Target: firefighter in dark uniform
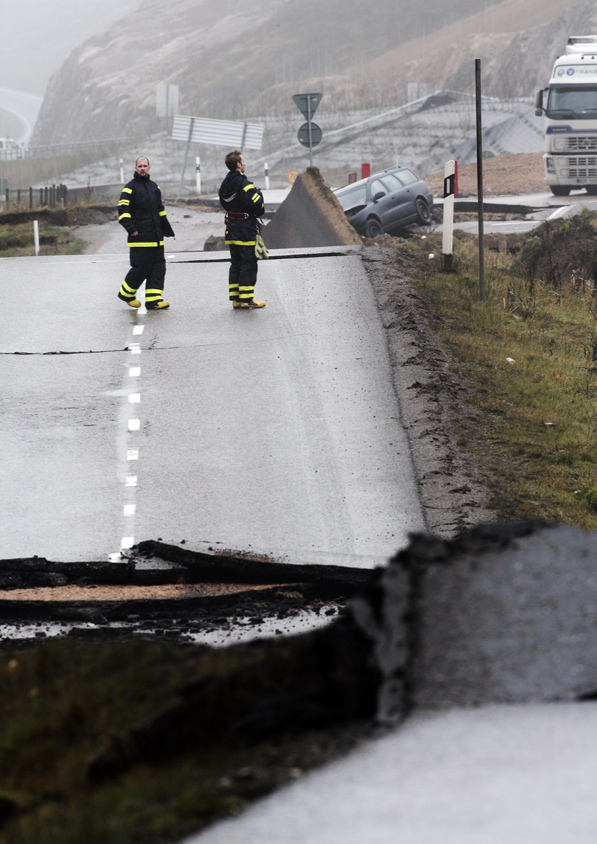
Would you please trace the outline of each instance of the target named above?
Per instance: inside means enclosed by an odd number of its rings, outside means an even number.
[[[118,297],[133,308],[139,308],[141,303],[136,296],[138,290],[145,280],[145,302],[147,310],[159,310],[169,308],[169,303],[163,297],[166,269],[164,253],[164,237],[174,237],[174,232],[166,216],[159,186],[149,178],[150,163],[146,157],[139,157],[136,162],[134,178],[123,188],[118,205],[119,216],[118,221],[128,231],[128,243],[131,267],[118,293]]]
[[[258,265],[255,253],[256,234],[261,229],[258,218],[263,215],[265,208],[262,192],[252,184],[245,175],[245,162],[241,151],[235,150],[226,155],[225,162],[229,171],[219,190],[220,203],[226,212],[226,223],[225,242],[229,246],[231,262],[229,272],[229,297],[234,308],[244,309],[261,308],[267,303],[254,300],[254,289],[257,278]]]

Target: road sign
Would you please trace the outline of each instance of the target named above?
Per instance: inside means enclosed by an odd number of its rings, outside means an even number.
[[[175,140],[227,146],[232,149],[237,148],[261,149],[264,130],[264,126],[262,125],[185,116],[181,115],[174,115],[172,138]]]
[[[192,142],[226,146],[230,149],[238,149],[242,151],[245,147],[252,149],[261,149],[264,130],[262,125],[185,116],[176,114],[173,123],[172,139],[184,141],[187,143],[177,199],[180,199],[190,144]]]
[[[295,169],[291,169],[287,174],[287,180],[292,184],[295,182],[299,175],[299,171]]]
[[[322,93],[308,93],[306,94],[297,94],[293,95],[293,100],[308,121],[313,116],[322,98]]]
[[[303,146],[310,147],[315,146],[320,143],[322,136],[322,131],[318,124],[305,122],[299,129],[297,136],[299,141]],[[311,133],[309,133],[309,126],[311,129]]]

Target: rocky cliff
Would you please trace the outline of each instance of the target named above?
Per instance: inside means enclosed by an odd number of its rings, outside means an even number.
[[[290,95],[302,90],[323,90],[328,112],[391,106],[407,102],[414,87],[471,89],[473,58],[483,59],[484,94],[509,97],[526,96],[545,81],[551,64],[571,32],[588,32],[597,3],[574,0],[486,0],[480,13],[478,0],[429,0],[422,8],[404,0],[376,0],[369,4],[354,0],[253,0],[250,9],[235,0],[177,0],[164,11],[163,4],[150,0],[138,11],[78,46],[51,80],[31,144],[47,144],[122,137],[145,138],[169,127],[168,120],[156,116],[157,84],[178,84],[180,93],[178,113],[224,119],[244,119],[296,111]]]

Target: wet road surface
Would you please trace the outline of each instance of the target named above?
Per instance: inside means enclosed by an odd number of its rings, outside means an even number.
[[[128,264],[127,254],[4,259],[1,266],[6,292],[0,348],[0,376],[3,385],[0,445],[5,459],[0,484],[0,559],[37,555],[64,561],[120,559],[120,551],[143,539],[157,539],[199,550],[209,548],[242,550],[295,562],[323,562],[372,568],[407,543],[408,532],[424,527],[406,437],[400,425],[383,331],[369,284],[356,251],[326,249],[275,254],[261,266],[257,294],[268,301],[265,310],[235,313],[227,301],[227,254],[177,253],[168,258],[166,297],[173,307],[165,312],[132,311],[115,297]]]

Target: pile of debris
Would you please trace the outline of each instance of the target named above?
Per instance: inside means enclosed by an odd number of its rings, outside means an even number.
[[[289,194],[263,231],[263,237],[267,247],[273,249],[309,248],[344,245],[359,245],[364,242],[349,223],[341,206],[334,194],[326,184],[318,168],[311,166],[298,176]]]

